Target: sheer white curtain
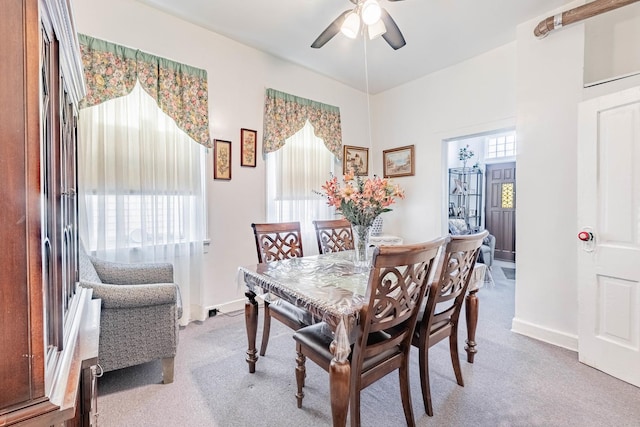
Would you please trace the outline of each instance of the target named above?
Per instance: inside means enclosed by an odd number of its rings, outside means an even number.
[[[303,246],[305,255],[317,253],[317,246],[312,221],[318,219],[332,219],[336,217],[335,208],[328,206],[326,197],[315,192],[322,192],[322,185],[332,177],[336,163],[336,158],[326,147],[322,139],[315,137],[313,126],[307,121],[303,128],[287,140],[284,146],[276,151],[266,155],[267,182],[267,222],[279,222],[300,221],[303,238]]]
[[[125,262],[171,262],[174,266],[174,279],[180,288],[184,312],[180,322],[184,325],[191,320],[204,320],[203,286],[201,278],[203,243],[206,233],[204,188],[206,148],[194,141],[176,126],[175,122],[159,109],[156,102],[138,84],[129,95],[104,102],[98,105],[80,110],[78,144],[79,207],[80,235],[86,249],[102,259]]]

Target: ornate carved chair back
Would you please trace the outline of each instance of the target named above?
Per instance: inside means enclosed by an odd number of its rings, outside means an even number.
[[[286,222],[282,223],[275,223],[251,224],[254,233],[259,262],[261,263],[304,256],[299,222]]]
[[[319,253],[322,254],[350,250],[354,249],[353,240],[351,225],[347,219],[338,219],[336,220],[317,220],[313,221]]]

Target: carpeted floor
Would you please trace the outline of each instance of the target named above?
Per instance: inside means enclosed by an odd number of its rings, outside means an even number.
[[[507,280],[515,280],[516,271],[515,268],[503,267],[501,267],[502,270]]]
[[[295,390],[295,352],[290,330],[274,321],[267,355],[259,360],[254,374],[249,374],[245,360],[246,338],[243,313],[221,314],[202,323],[192,323],[181,331],[175,370],[175,383],[161,385],[161,362],[155,362],[107,373],[99,381],[98,411],[100,427],[158,426],[221,427],[285,427],[290,426],[323,427],[331,425],[328,374],[311,361],[307,362],[306,393],[301,410],[296,407]],[[494,285],[480,289],[480,315],[477,333],[478,351],[474,364],[462,362],[465,387],[456,385],[446,341],[432,347],[430,365],[434,417],[426,416],[422,403],[416,349],[411,349],[411,382],[414,413],[417,426],[564,426],[640,426],[640,390],[578,362],[576,353],[510,332],[514,309],[514,281],[505,279],[501,271],[494,271]],[[373,384],[362,393],[362,426],[392,427],[405,425],[399,392],[398,376],[394,373]],[[463,325],[460,331],[461,358],[466,356],[463,349],[466,332]]]

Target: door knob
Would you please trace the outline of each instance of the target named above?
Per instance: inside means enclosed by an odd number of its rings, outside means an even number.
[[[578,237],[581,241],[588,242],[593,240],[594,238],[593,233],[589,231],[582,231],[578,233]]]
[[[582,243],[582,249],[586,252],[594,252],[596,244],[595,237],[592,227],[583,227],[582,231],[579,232],[577,236]]]

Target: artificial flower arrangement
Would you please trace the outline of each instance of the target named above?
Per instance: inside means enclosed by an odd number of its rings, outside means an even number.
[[[404,191],[397,185],[392,184],[389,180],[375,176],[365,180],[351,171],[344,175],[344,185],[340,184],[335,176],[325,183],[322,187],[328,198],[328,205],[336,207],[338,212],[342,214],[351,224],[370,227],[376,217],[382,213],[392,210],[388,207],[395,202],[395,198],[404,198]]]
[[[472,158],[475,154],[470,148],[470,147],[467,143],[466,147],[460,148],[459,151],[459,160],[463,162],[463,167],[466,168],[466,164],[468,160]]]

